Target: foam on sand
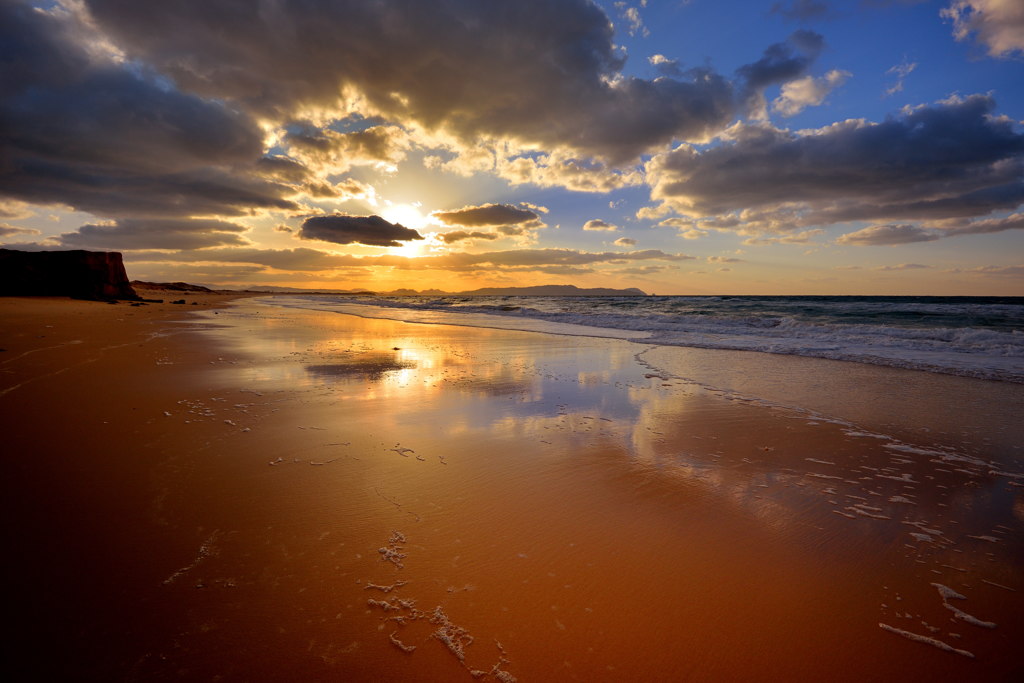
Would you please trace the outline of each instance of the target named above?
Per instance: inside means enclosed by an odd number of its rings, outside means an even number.
[[[993,622],[983,621],[965,612],[950,604],[947,600],[954,599],[966,600],[966,596],[963,595],[945,585],[937,583],[930,584],[937,589],[943,600],[944,607],[953,612],[955,618],[959,619],[967,623],[984,628],[994,628],[998,625]]]
[[[932,586],[936,588],[943,599],[945,601],[949,599],[966,599],[966,596],[963,595],[945,585],[938,583],[931,583]]]
[[[416,646],[412,645],[407,645],[397,638],[397,631],[390,633],[389,638],[390,642],[404,652],[409,653],[416,651]]]
[[[382,560],[392,563],[399,569],[403,568],[402,560],[408,556],[403,552],[406,541],[405,535],[398,531],[393,531],[387,546],[379,548],[378,551],[382,556]]]
[[[996,628],[997,624],[993,622],[989,622],[981,620],[965,612],[946,602],[943,602],[944,606],[948,609],[953,612],[955,618],[959,619],[973,625],[985,628]]]
[[[904,637],[915,642],[924,643],[945,651],[958,654],[973,659],[974,657],[973,653],[965,650],[955,648],[944,642],[937,639],[896,628],[880,622],[878,627],[890,632]]]
[[[196,557],[190,564],[177,570],[164,580],[163,584],[168,585],[174,582],[181,576],[195,568],[206,558],[217,554],[216,542],[220,534],[219,530],[216,530],[206,539],[200,547]]]
[[[452,623],[441,607],[437,606],[429,619],[430,623],[439,626],[432,636],[443,643],[461,663],[465,660],[465,648],[472,643],[474,639],[467,630]]]

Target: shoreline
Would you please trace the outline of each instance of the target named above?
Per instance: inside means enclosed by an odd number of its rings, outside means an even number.
[[[637,326],[639,319],[606,310],[595,315],[577,310],[553,312],[542,307],[524,316],[517,314],[521,306],[496,304],[511,299],[530,302],[531,297],[481,297],[491,303],[474,308],[438,306],[434,299],[408,307],[395,303],[403,298],[383,297],[378,301],[366,300],[351,301],[326,298],[328,303],[313,303],[310,296],[289,294],[284,297],[304,302],[290,307],[339,312],[359,316],[410,322],[435,323],[491,329],[513,329],[583,337],[616,338],[677,348],[748,352],[800,358],[811,358],[1017,384],[1024,384],[1024,365],[1012,362],[1006,346],[1014,343],[1012,338],[989,339],[988,355],[974,357],[972,353],[962,354],[954,345],[948,348],[933,348],[925,352],[915,347],[922,332],[960,334],[965,330],[894,325],[887,332],[899,341],[889,349],[884,334],[874,333],[862,338],[863,326],[826,324],[788,319],[799,328],[776,336],[771,332],[775,325],[732,328],[728,317],[717,319],[683,313],[683,317],[693,328],[688,335],[662,327],[662,322],[649,322],[652,327]],[[457,302],[471,301],[472,297],[447,297]],[[764,297],[790,301],[799,297]],[[972,331],[983,335],[1000,329]],[[907,358],[907,351],[920,357]],[[910,348],[902,348],[901,343],[911,343]],[[554,298],[571,301],[572,297]],[[823,337],[822,328],[830,330]],[[690,302],[693,297],[681,297]],[[771,315],[783,315],[778,310]]]
[[[48,337],[12,364],[30,380],[0,398],[17,456],[7,514],[23,523],[12,533],[24,563],[13,570],[19,585],[50,592],[24,637],[60,641],[68,660],[48,663],[58,670],[133,680],[161,678],[173,671],[232,680],[289,675],[471,680],[470,669],[527,679],[604,680],[780,676],[853,680],[889,676],[912,680],[998,680],[1019,668],[1012,645],[1023,632],[1022,597],[1020,481],[948,456],[978,457],[940,433],[904,445],[850,432],[852,428],[704,389],[636,363],[637,349],[617,340],[558,339],[530,333],[401,323],[265,307],[237,297],[225,308],[205,310],[194,325],[171,322],[184,306],[146,313],[96,303],[82,326],[92,337],[71,345],[80,302],[57,302],[36,319]],[[689,371],[715,372],[710,359],[660,350]],[[972,660],[878,626],[883,624],[973,653]],[[967,623],[946,605],[999,626],[991,629]],[[959,438],[997,458],[979,434]],[[34,598],[25,597],[16,614],[32,615]],[[948,599],[933,582],[967,596]],[[779,387],[797,380],[779,370]]]

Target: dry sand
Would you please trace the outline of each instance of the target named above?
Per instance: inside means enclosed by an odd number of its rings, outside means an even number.
[[[4,508],[16,669],[37,680],[474,680],[721,680],[1010,680],[1023,671],[1019,645],[1024,635],[1024,484],[1019,423],[1020,388],[959,378],[938,381],[881,369],[869,377],[845,364],[647,347],[628,342],[386,321],[275,308],[260,300],[171,294],[191,303],[136,306],[50,299],[0,299],[0,406],[8,474]],[[872,411],[867,382],[901,386],[899,397]],[[812,390],[831,376],[845,392]]]

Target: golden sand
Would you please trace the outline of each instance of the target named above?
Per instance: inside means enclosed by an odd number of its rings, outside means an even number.
[[[953,378],[915,388],[913,377],[883,369],[871,380],[855,372],[845,403],[812,388],[848,364],[779,362],[770,356],[651,348],[622,341],[396,322],[276,308],[263,300],[184,295],[187,305],[131,306],[61,300],[0,299],[0,405],[10,474],[5,500],[14,620],[25,652],[45,652],[19,668],[69,680],[391,680],[413,681],[828,680],[1009,680],[1023,668],[1018,645],[1024,635],[1024,495],[1018,427],[1004,424],[1020,395],[1002,385]],[[914,405],[908,416],[868,410],[866,382],[896,382]],[[915,413],[944,415],[940,429]],[[958,412],[947,407],[964,395],[973,401]]]

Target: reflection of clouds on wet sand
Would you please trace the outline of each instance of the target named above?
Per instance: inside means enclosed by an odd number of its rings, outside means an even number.
[[[357,379],[371,381],[380,381],[386,374],[413,368],[416,366],[411,363],[399,361],[387,356],[380,356],[376,357],[355,359],[348,362],[341,363],[305,365],[306,371],[314,375],[331,379]]]
[[[701,542],[708,557],[744,555],[746,547],[769,546],[766,571],[826,572],[849,585],[834,604],[859,603],[846,617],[860,633],[886,631],[919,643],[944,642],[983,658],[999,652],[995,638],[1019,633],[1021,623],[1008,615],[1023,593],[1020,464],[1000,460],[981,440],[967,452],[958,440],[938,445],[935,432],[916,438],[824,412],[802,411],[732,387],[717,390],[643,361],[646,347],[624,342],[397,323],[293,311],[283,312],[265,346],[246,341],[267,360],[233,369],[273,386],[315,395],[318,423],[357,441],[353,456],[379,454],[389,470],[372,484],[386,487],[388,504],[415,519],[448,519],[453,537],[494,532],[487,520],[502,519],[502,538],[532,538],[532,525],[515,521],[524,513],[522,496],[493,512],[512,481],[523,485],[532,513],[558,519],[570,537],[590,539],[586,556],[541,533],[531,561],[578,566],[577,559],[592,563],[595,591],[616,580],[602,572],[601,553],[652,554],[646,538],[662,538],[664,559],[708,582],[722,571],[752,581],[762,569],[739,567],[711,570],[689,559]],[[629,587],[649,599],[666,588],[660,571],[646,566]],[[958,610],[998,628],[981,628],[935,598],[934,582],[968,597]],[[511,570],[479,560],[480,582],[488,571],[505,580]],[[773,595],[797,595],[802,586],[772,586]],[[600,529],[617,532],[602,539],[593,520],[608,515]],[[578,607],[603,603],[583,594]],[[456,553],[470,556],[478,549],[468,544]],[[693,609],[716,609],[708,598]],[[449,559],[430,559],[447,567]]]

